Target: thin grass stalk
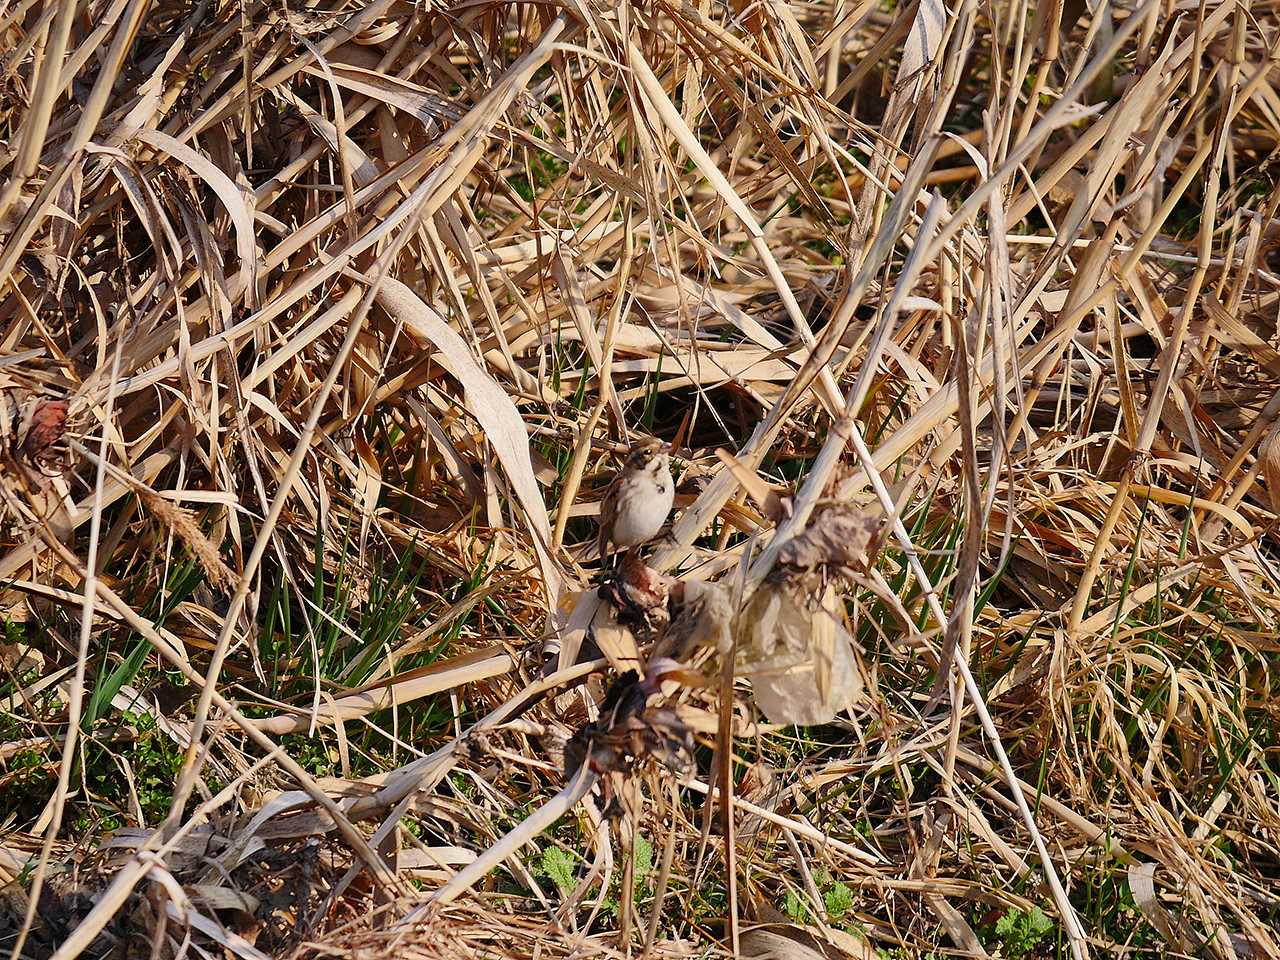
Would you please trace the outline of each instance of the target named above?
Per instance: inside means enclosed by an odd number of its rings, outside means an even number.
[[[115,386],[125,341],[123,336],[117,340],[112,360],[112,376],[106,399],[94,484],[94,505],[90,522],[77,656],[68,699],[68,717],[57,784],[51,803],[52,808],[32,882],[24,918],[11,954],[12,960],[19,960],[33,924],[55,838],[60,830],[76,754],[82,713],[85,681],[93,630],[96,595],[99,542],[101,534],[103,491],[106,472],[105,464],[110,432],[108,426],[115,411]]]

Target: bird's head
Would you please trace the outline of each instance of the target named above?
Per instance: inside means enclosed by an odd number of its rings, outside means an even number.
[[[650,439],[640,443],[629,452],[626,461],[627,470],[642,471],[657,475],[669,470],[670,462],[670,445],[654,439]]]

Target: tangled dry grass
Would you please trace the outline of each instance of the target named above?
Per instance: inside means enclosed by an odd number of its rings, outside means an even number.
[[[956,0],[686,3],[129,0],[0,0],[0,516],[0,791],[0,948],[12,957],[823,956],[1280,956],[1280,557],[1280,222],[1280,20],[1275,0],[997,3]],[[875,547],[821,581],[818,606],[841,624],[816,633],[809,689],[824,703],[836,643],[859,689],[836,719],[806,727],[766,723],[736,655],[750,592],[777,583],[778,557],[839,504],[876,527]],[[623,450],[650,435],[674,445],[680,481],[672,530],[612,594],[599,595],[594,516]],[[674,600],[696,582],[732,599],[693,657],[674,650],[671,629],[707,630],[708,608]]]

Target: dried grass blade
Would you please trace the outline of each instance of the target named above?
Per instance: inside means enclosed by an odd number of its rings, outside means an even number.
[[[313,713],[287,714],[253,721],[262,732],[275,736],[300,732],[311,728],[313,720],[325,724],[360,718],[374,712],[508,673],[515,665],[511,656],[498,648],[492,648],[486,653],[470,654],[379,682],[376,687],[337,698]]]
[[[467,409],[482,426],[502,465],[527,521],[532,545],[540,562],[549,611],[558,609],[562,578],[550,551],[551,529],[545,503],[539,491],[533,471],[526,426],[510,397],[477,362],[464,340],[410,288],[396,280],[388,278],[376,296],[378,304],[417,339],[432,344],[439,352],[439,362],[463,385]]]
[[[239,262],[239,281],[245,304],[251,309],[256,308],[258,301],[259,256],[254,225],[254,200],[252,192],[244,189],[206,157],[187,145],[157,130],[144,128],[135,132],[135,138],[171,156],[184,164],[209,185],[228,212],[235,228],[236,246]]]

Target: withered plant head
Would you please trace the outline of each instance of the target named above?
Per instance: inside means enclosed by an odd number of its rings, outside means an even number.
[[[839,575],[841,571],[862,569],[872,562],[883,524],[883,515],[852,504],[842,503],[827,503],[817,508],[802,532],[785,543],[780,551],[775,575],[783,578],[820,570]]]
[[[618,773],[629,775],[656,761],[676,773],[687,771],[693,747],[693,732],[662,702],[661,685],[664,678],[681,676],[683,667],[673,661],[662,659],[653,662],[643,678],[634,670],[627,671],[613,681],[600,706],[600,719],[585,724],[571,737],[565,748],[565,775],[568,779],[586,762],[595,773]]]

